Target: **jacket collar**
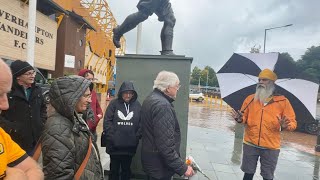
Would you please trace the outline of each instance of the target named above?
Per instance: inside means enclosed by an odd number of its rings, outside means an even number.
[[[155,87],[154,92],[155,92],[162,95],[163,96],[171,103],[174,102],[174,99],[170,97],[160,90],[156,88]]]
[[[19,85],[16,81],[14,81],[11,89],[12,93],[11,95],[19,97],[26,100],[27,101],[25,94],[25,90],[23,86]],[[30,88],[32,89],[32,92],[36,87],[35,83],[33,83]],[[30,96],[30,99],[32,99],[32,93]]]
[[[89,128],[85,121],[82,118],[82,114],[79,114],[75,113],[74,116],[74,121],[72,131],[78,134],[81,132],[79,131],[88,132],[89,132]]]
[[[274,102],[282,101],[286,100],[286,97],[282,95],[278,94],[273,94],[272,99],[266,104],[270,104]]]

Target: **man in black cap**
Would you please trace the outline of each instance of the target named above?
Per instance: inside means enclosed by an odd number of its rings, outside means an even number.
[[[0,126],[11,136],[13,140],[23,148],[28,154],[28,155],[32,156],[36,144],[40,136],[43,129],[44,124],[47,118],[46,105],[43,98],[42,93],[41,87],[37,86],[34,81],[36,73],[33,67],[29,63],[19,60],[13,61],[10,67],[12,72],[13,78],[12,88],[10,93],[8,93],[9,109],[1,112],[1,116],[4,117],[0,122]]]

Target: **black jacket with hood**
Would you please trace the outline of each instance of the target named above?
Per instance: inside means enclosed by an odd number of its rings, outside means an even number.
[[[49,93],[51,105],[54,107],[56,112],[49,116],[43,133],[40,139],[42,144],[43,166],[43,170],[46,180],[70,180],[74,178],[76,172],[85,158],[88,150],[89,140],[91,134],[85,121],[81,118],[82,114],[75,113],[75,108],[76,104],[84,94],[87,88],[90,86],[91,82],[79,76],[65,76],[54,81],[51,86]],[[92,149],[89,159],[79,180],[103,180],[103,172],[97,147],[94,141],[91,143]]]
[[[137,99],[138,96],[135,90],[132,82],[124,81],[119,90],[118,97],[110,102],[106,111],[103,124],[104,132],[105,130],[107,138],[106,147],[106,152],[111,155],[134,155],[141,136],[140,127],[140,113],[141,105]],[[122,95],[124,91],[132,91],[135,93],[129,103],[127,103],[122,99]]]
[[[172,176],[176,173],[182,175],[186,172],[187,166],[184,161],[180,156],[180,151],[181,135],[180,128],[176,114],[172,103],[174,100],[159,90],[155,89],[144,101],[141,110],[142,138],[142,146],[141,155],[142,165],[145,172],[150,176],[158,179],[165,178]]]
[[[13,77],[13,82],[12,86],[11,91],[8,95],[9,109],[1,112],[1,114],[4,118],[0,121],[0,125],[11,137],[14,141],[18,144],[26,151],[31,152],[34,148],[40,136],[47,118],[47,114],[46,105],[42,93],[42,89],[34,83],[31,86],[31,93],[28,101],[27,100],[24,89],[21,85],[19,85],[15,77]]]

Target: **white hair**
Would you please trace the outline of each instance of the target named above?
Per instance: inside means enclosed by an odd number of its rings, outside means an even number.
[[[272,95],[275,89],[275,85],[273,81],[269,81],[271,82],[269,83],[265,86],[260,84],[257,85],[256,89],[255,98],[253,98],[257,101],[261,101],[260,102],[264,103],[265,100]]]
[[[154,84],[153,89],[157,88],[158,89],[161,91],[165,91],[168,87],[176,85],[176,83],[179,83],[179,79],[177,75],[175,73],[167,71],[163,71],[159,72],[155,80],[154,79]]]

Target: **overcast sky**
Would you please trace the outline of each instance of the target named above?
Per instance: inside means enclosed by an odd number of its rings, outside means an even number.
[[[173,47],[174,53],[194,58],[192,67],[197,66],[201,68],[208,65],[218,71],[234,52],[243,53],[249,52],[251,47],[255,46],[260,46],[263,53],[264,29],[268,28],[281,26],[289,24],[293,26],[267,31],[266,52],[287,52],[297,61],[305,52],[308,47],[320,45],[320,0],[310,0],[306,1],[302,0],[227,0],[171,0],[172,6],[177,20],[174,31],[174,38]],[[157,20],[157,16],[155,14],[143,22],[142,29],[141,47],[140,54],[153,54],[158,55],[161,49],[160,32],[163,24]],[[118,23],[121,24],[126,16],[137,11],[136,5],[139,0],[109,0],[108,3]],[[126,53],[131,54],[136,54],[136,38],[137,30],[135,29],[125,34],[127,43]]]

